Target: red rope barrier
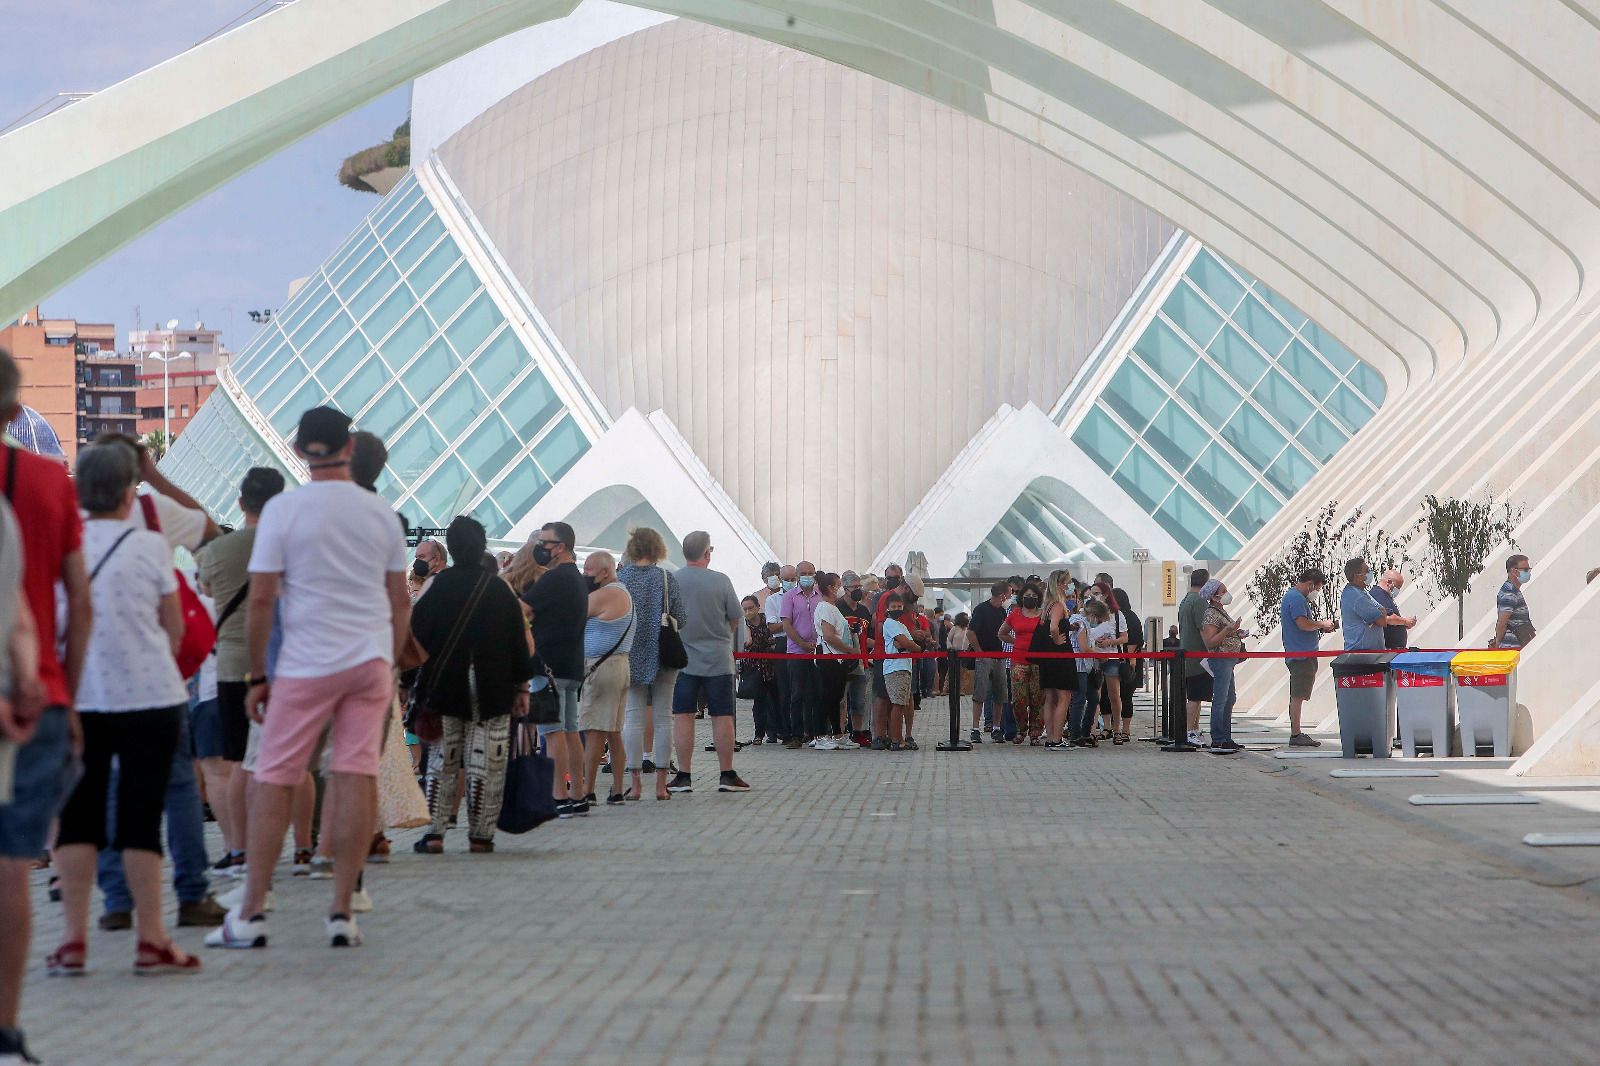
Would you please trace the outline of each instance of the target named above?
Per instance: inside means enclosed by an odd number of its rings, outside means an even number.
[[[1169,660],[1176,656],[1170,651],[1128,652],[1043,652],[1024,649],[1010,652],[962,651],[955,654],[963,660],[989,659],[1053,660],[1087,658],[1098,659],[1138,659],[1154,661]],[[863,655],[853,655],[830,653],[806,654],[735,652],[734,657],[739,660],[758,660],[865,661],[949,659],[949,651],[921,651]],[[1385,649],[1373,652],[1361,651],[1326,650],[1295,652],[1273,651],[1221,652],[1191,651],[1187,653],[1190,658],[1273,659],[1333,658],[1349,654],[1385,654]],[[1442,649],[1409,649],[1394,651],[1396,655],[1411,651],[1430,654],[1457,654],[1495,649],[1475,648],[1446,648]]]

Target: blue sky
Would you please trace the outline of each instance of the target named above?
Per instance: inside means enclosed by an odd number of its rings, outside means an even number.
[[[312,271],[378,199],[346,190],[335,179],[340,162],[350,153],[386,139],[409,112],[410,89],[408,84],[331,123],[176,214],[39,303],[47,315],[116,323],[120,345],[134,326],[136,306],[146,327],[177,317],[188,326],[198,317],[224,333],[225,342],[238,351],[254,330],[246,310],[279,307],[289,282]],[[0,126],[58,92],[99,90],[187,49],[256,4],[247,0],[0,0],[9,47],[0,71]]]

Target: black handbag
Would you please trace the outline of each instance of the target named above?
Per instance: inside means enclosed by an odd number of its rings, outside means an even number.
[[[497,822],[498,829],[511,834],[522,834],[558,817],[553,795],[554,767],[552,760],[539,752],[533,722],[528,716],[512,719],[508,744],[508,757],[501,810]]]
[[[529,711],[527,718],[532,724],[546,726],[558,724],[561,719],[560,696],[556,689],[554,679],[547,666],[544,670],[545,686],[541,689],[530,691],[528,703]]]
[[[663,568],[663,597],[658,642],[658,661],[660,669],[683,669],[688,665],[687,654],[676,621],[671,615],[669,610],[670,590],[668,575]]]
[[[738,678],[736,690],[736,698],[743,700],[754,700],[763,689],[765,684],[760,675],[759,669],[752,668],[741,671]],[[749,661],[748,666],[755,667],[754,663]]]

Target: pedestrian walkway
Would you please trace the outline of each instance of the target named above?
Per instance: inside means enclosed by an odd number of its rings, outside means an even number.
[[[32,971],[24,1014],[34,1048],[50,1063],[374,1063],[781,1063],[1592,1062],[1600,1021],[1592,947],[1600,911],[1588,898],[1536,885],[1418,827],[1307,787],[1268,756],[1163,755],[1148,743],[1067,753],[985,744],[963,755],[934,752],[938,714],[919,723],[920,753],[744,749],[737,763],[756,791],[718,795],[710,755],[696,754],[697,792],[659,804],[648,799],[501,841],[496,855],[466,855],[464,833],[452,833],[444,857],[412,855],[413,833],[397,834],[394,861],[368,878],[378,909],[361,920],[367,946],[342,952],[325,948],[320,917],[329,884],[281,877],[268,951],[204,954],[208,972],[194,979],[134,980],[131,933],[93,935],[90,977],[62,982]],[[54,944],[61,926],[39,883],[38,956]],[[199,932],[180,930],[180,944],[199,950]]]

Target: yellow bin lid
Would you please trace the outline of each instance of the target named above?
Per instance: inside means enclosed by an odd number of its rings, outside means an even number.
[[[1487,650],[1479,651],[1468,651],[1457,654],[1451,663],[1451,671],[1457,677],[1499,676],[1508,674],[1518,665],[1520,652],[1516,650]]]

